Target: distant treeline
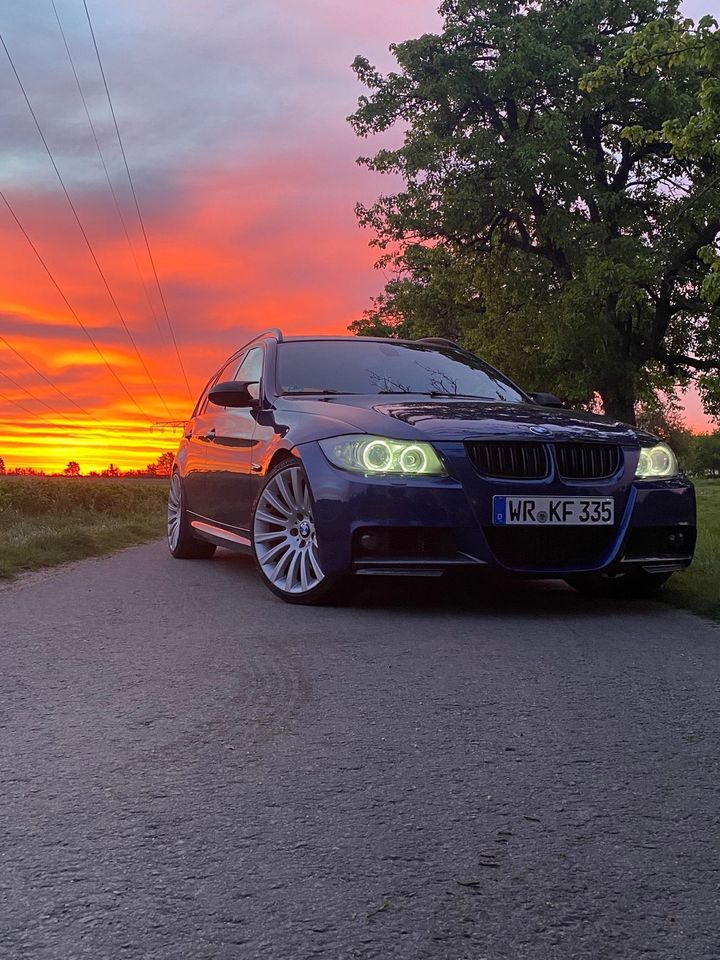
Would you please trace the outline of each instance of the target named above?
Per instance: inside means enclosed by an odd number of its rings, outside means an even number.
[[[682,447],[678,446],[678,452],[684,471],[692,476],[700,478],[711,478],[720,477],[720,430],[711,434],[701,435],[688,434]]]
[[[175,454],[169,451],[160,455],[157,461],[147,465],[145,469],[123,470],[111,462],[106,469],[100,471],[94,470],[83,473],[80,464],[75,461],[70,461],[62,472],[51,472],[32,467],[18,467],[6,469],[4,461],[0,456],[0,475],[28,477],[38,476],[65,477],[80,477],[85,476],[93,478],[105,477],[110,478],[162,478],[170,476]]]

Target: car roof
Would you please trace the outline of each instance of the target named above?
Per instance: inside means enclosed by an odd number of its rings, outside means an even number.
[[[319,341],[330,342],[334,341],[392,343],[398,345],[407,345],[433,347],[445,347],[451,349],[456,349],[464,352],[460,345],[443,338],[420,338],[416,339],[383,337],[379,336],[369,336],[312,334],[308,335],[285,335],[276,329],[270,329],[262,332],[237,350],[242,350],[257,342],[267,339],[275,339],[278,343],[297,342],[312,342]]]

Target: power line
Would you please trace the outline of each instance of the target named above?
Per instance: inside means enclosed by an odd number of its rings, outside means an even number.
[[[57,425],[44,418],[35,411],[31,410],[18,401],[9,397],[0,391],[0,397],[7,402],[13,404],[32,416],[37,417],[41,422],[46,423],[54,427]]]
[[[57,416],[58,416],[66,420],[70,423],[73,423],[72,419],[65,414],[64,414],[23,386],[5,371],[4,369],[0,368],[0,374],[12,383],[16,388],[21,390],[29,396],[33,400],[40,403]]]
[[[72,398],[59,388],[30,361],[18,350],[10,344],[4,336],[0,335],[0,340],[5,346],[17,356],[57,393],[67,401],[73,405],[82,413],[91,419],[101,422],[100,420],[81,406]]]
[[[39,122],[3,37],[0,33],[0,40],[34,122],[79,229],[116,312],[149,382],[153,387],[169,416],[171,416],[169,409],[140,353],[139,349],[101,267],[94,250],[60,172]]]
[[[145,294],[146,301],[151,312],[157,330],[162,336],[162,333],[155,308],[150,297],[147,284],[143,276],[120,204],[110,176],[108,168],[83,90],[75,64],[56,5],[55,0],[51,0],[54,13],[76,84],[93,137],[117,214],[130,250],[136,270]]]
[[[12,206],[3,191],[0,189],[0,196],[35,255],[72,315],[109,371],[127,396],[143,417],[150,419],[128,389],[112,366],[87,328],[71,304],[33,241],[25,229]]]
[[[131,428],[105,424],[101,421],[97,421],[100,425],[100,433],[118,433],[126,437],[134,430],[138,432],[147,430],[151,435],[154,431],[156,424],[145,424]],[[50,410],[67,420],[70,426],[61,425],[64,437],[87,437],[88,429],[86,425],[72,420],[49,406]],[[43,423],[56,427],[58,423],[47,419],[47,415],[29,408],[19,401],[0,392],[0,398],[18,407],[27,414]],[[3,370],[0,370],[0,374],[8,379],[12,384],[26,393],[34,400],[44,404],[44,402],[18,383]],[[3,420],[2,422],[13,424],[19,422],[14,420]]]
[[[99,67],[107,97],[130,187],[156,284],[178,360],[186,385],[189,398],[192,402],[193,396],[179,349],[156,267],[144,221],[142,215],[126,155],[99,50],[88,7],[86,0],[82,0],[84,7]]]

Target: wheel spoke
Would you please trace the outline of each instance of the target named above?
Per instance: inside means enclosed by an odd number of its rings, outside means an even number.
[[[293,497],[297,508],[301,508],[304,504],[304,485],[302,477],[299,470],[293,470],[290,477]]]
[[[294,549],[287,571],[285,588],[291,592],[296,592],[294,588],[296,584],[298,564],[300,563],[302,555],[300,551]]]
[[[320,579],[324,576],[322,572],[317,554],[317,548],[314,543],[309,549],[308,553],[315,577]]]
[[[286,535],[286,531],[283,529],[275,531],[255,534],[254,539],[256,543],[263,543],[269,541],[275,541],[279,539],[284,539]]]
[[[287,539],[283,538],[282,541],[273,547],[269,548],[262,558],[264,563],[271,563],[277,560],[278,556],[285,550],[293,550],[293,545],[288,543]]]
[[[308,553],[306,549],[301,555],[300,560],[300,579],[301,589],[303,592],[307,591],[309,585],[308,576]]]
[[[286,519],[282,519],[272,515],[262,510],[258,509],[256,512],[256,518],[266,523],[276,527],[281,527],[284,531],[287,523]]]
[[[295,552],[292,546],[287,546],[286,551],[280,558],[276,564],[272,573],[271,577],[275,583],[281,580],[286,580],[286,572],[288,564],[295,553]]]
[[[297,508],[297,504],[294,501],[293,495],[288,488],[285,478],[282,474],[277,474],[276,481],[277,489],[281,497],[284,499],[288,506],[290,512],[295,512]]]
[[[263,501],[270,504],[283,518],[287,518],[293,512],[276,497],[269,489],[263,492]]]

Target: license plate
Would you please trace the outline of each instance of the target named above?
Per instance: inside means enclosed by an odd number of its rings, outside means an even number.
[[[611,525],[614,521],[614,502],[612,498],[520,497],[502,496],[493,496],[493,524],[498,525],[576,525],[580,526],[599,525]]]

